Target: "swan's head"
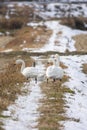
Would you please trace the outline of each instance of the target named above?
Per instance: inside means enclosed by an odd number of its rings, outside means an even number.
[[[19,64],[23,62],[23,60],[22,59],[18,59],[17,61],[16,59],[16,64]]]
[[[54,57],[56,58],[56,59],[59,64],[60,61],[60,56],[57,54],[56,53]]]
[[[59,55],[57,54],[56,53],[54,57],[59,59]]]
[[[55,58],[53,54],[48,60],[48,64],[49,64],[53,63],[55,59],[53,58]]]
[[[54,54],[56,55],[52,55],[48,60],[48,63],[52,63],[56,65],[59,65],[59,60],[60,62],[59,55],[58,54]]]

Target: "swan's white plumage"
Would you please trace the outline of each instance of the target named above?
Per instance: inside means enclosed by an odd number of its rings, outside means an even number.
[[[56,63],[55,64],[56,66],[60,66],[60,56],[57,54],[55,54],[54,57],[55,60],[56,58]]]
[[[22,59],[18,59],[17,61],[16,59],[16,64],[22,64],[21,68],[21,72],[27,79],[30,78],[37,78],[38,74],[38,69],[35,67],[25,67],[25,63]]]
[[[22,73],[25,77],[30,78],[37,77],[37,73],[38,73],[37,69],[33,67],[26,67],[22,72]]]
[[[46,71],[46,76],[48,80],[48,78],[57,79],[62,79],[62,78],[64,74],[63,70],[59,65],[59,55],[56,54],[56,55],[52,57],[47,61],[49,62],[53,62],[53,65],[49,66]]]
[[[62,79],[63,75],[63,71],[61,67],[58,67],[54,65],[50,66],[49,66],[46,71],[46,74],[47,78],[60,79]]]

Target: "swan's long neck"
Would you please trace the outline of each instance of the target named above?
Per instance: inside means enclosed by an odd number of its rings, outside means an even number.
[[[21,63],[22,63],[21,69],[21,73],[22,73],[25,67],[25,63],[22,59]]]
[[[60,64],[60,60],[59,56],[56,58],[57,62],[56,60],[56,65],[59,66]]]
[[[56,66],[59,66],[60,64],[60,59],[58,55],[55,60],[54,58],[53,64]]]

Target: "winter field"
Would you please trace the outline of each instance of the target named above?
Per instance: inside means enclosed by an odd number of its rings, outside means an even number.
[[[44,18],[40,20],[33,21],[29,19],[26,19],[28,16],[25,18],[27,25],[19,29],[11,31],[6,28],[6,32],[0,28],[1,32],[0,33],[0,130],[87,130],[87,29],[83,30],[75,28],[72,28],[68,26],[61,24],[61,20],[57,19],[62,15],[66,16],[63,11],[61,14],[57,11],[59,4],[49,4],[47,7],[47,11],[36,12],[35,17],[38,12],[38,17]],[[60,65],[64,71],[64,75],[61,81],[57,79],[54,83],[52,79],[49,79],[47,84],[46,75],[46,70],[48,66],[47,64],[48,60],[51,56],[59,53],[60,59]],[[27,66],[32,66],[33,61],[36,61],[36,66],[40,75],[38,75],[37,84],[33,78],[27,80],[20,72],[21,66],[14,63],[18,59],[23,59]],[[25,3],[20,3],[17,5],[10,3],[5,14],[6,19],[10,19],[11,15],[17,13],[13,7],[20,10],[20,16],[21,14],[22,8],[26,7],[25,14],[27,9],[31,12],[28,8],[32,6]],[[72,13],[79,16],[84,14],[85,19],[87,16],[87,4],[77,5],[80,7],[74,7],[78,10],[73,9]],[[60,5],[60,9],[66,7],[66,13],[68,9],[68,6],[64,5]],[[87,24],[85,20],[84,25],[86,29]],[[38,5],[35,4],[36,9],[38,9]],[[56,10],[54,9],[56,5]],[[10,6],[10,11],[8,10]],[[34,20],[36,19],[33,17]]]

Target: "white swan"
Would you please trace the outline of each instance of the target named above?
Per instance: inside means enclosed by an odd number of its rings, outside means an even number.
[[[54,54],[56,55],[52,55],[48,60],[48,63],[52,63],[51,62],[55,64],[56,66],[60,66],[60,58],[58,54]]]
[[[46,71],[47,83],[48,81],[48,79],[51,78],[55,81],[56,79],[60,79],[61,80],[64,74],[63,70],[59,65],[59,55],[57,54],[55,55],[48,60],[48,62],[53,62],[53,65],[49,66]]]
[[[60,66],[60,56],[57,54],[55,54],[54,57],[55,61],[56,59],[55,64],[56,66]]]
[[[22,64],[21,69],[22,76],[23,74],[27,79],[30,78],[35,78],[35,82],[37,83],[37,80],[38,70],[35,66],[35,62],[34,62],[32,67],[25,67],[25,63],[22,59],[18,59],[17,61],[16,59],[16,64]]]

